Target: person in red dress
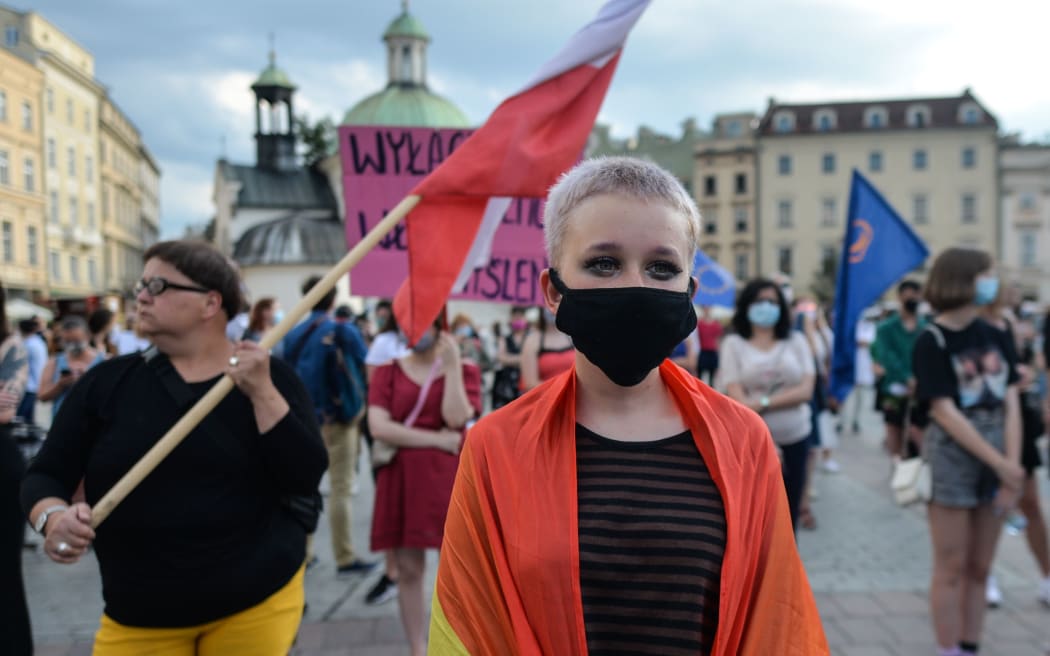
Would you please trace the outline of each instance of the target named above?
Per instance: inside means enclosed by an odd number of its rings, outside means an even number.
[[[373,437],[399,449],[392,461],[377,472],[371,543],[372,551],[393,550],[399,570],[399,602],[402,621],[414,656],[424,656],[426,647],[424,587],[425,549],[441,548],[445,521],[459,459],[459,452],[467,424],[481,413],[481,377],[479,367],[472,362],[462,360],[457,340],[442,328],[439,320],[413,346],[409,355],[375,369],[369,391],[368,420]]]
[[[723,333],[723,327],[721,323],[712,317],[710,305],[701,308],[702,316],[698,323],[698,330],[700,345],[700,352],[697,370],[697,376],[703,381],[706,372],[709,376],[707,380],[709,385],[714,385],[719,365],[719,353],[720,343]]]

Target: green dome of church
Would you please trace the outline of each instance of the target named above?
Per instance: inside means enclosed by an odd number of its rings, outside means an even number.
[[[347,112],[342,121],[342,125],[383,125],[440,128],[464,128],[471,127],[469,121],[459,108],[446,99],[420,86],[406,87],[391,85],[382,91],[365,98]]]
[[[386,39],[392,37],[406,37],[417,38],[429,41],[430,39],[429,35],[420,21],[416,18],[407,12],[407,7],[390,25],[384,33],[382,38]]]
[[[252,84],[252,87],[282,87],[295,90],[295,86],[285,72],[276,66],[273,55],[271,53],[270,63],[260,74],[259,78]]]

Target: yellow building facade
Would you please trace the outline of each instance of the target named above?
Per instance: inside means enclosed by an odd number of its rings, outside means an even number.
[[[706,254],[742,282],[752,277],[756,270],[756,231],[755,212],[757,193],[755,166],[757,114],[745,113],[720,114],[714,119],[711,133],[695,146],[695,168],[692,191],[702,217],[702,230],[700,246]]]
[[[796,105],[771,102],[759,126],[758,151],[760,274],[787,274],[797,287],[807,287],[826,266],[838,260],[846,227],[851,174],[854,167],[869,179],[925,242],[933,255],[953,245],[986,249],[994,255],[1000,252],[997,167],[997,120],[967,91],[956,97]]]
[[[32,62],[11,51],[0,49],[0,279],[11,296],[29,299],[43,295],[48,287],[45,234],[45,196],[41,169],[42,155],[42,136],[40,105],[45,77]]]
[[[99,130],[99,155],[101,166],[101,216],[104,245],[104,288],[109,291],[125,293],[133,287],[142,270],[143,241],[141,212],[140,165],[140,135],[134,125],[108,97],[102,97]]]

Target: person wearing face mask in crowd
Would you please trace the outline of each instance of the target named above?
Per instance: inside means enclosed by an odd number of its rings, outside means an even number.
[[[923,450],[930,467],[933,494],[926,508],[934,557],[930,592],[930,613],[940,656],[977,654],[986,607],[986,582],[1005,518],[1018,501],[1024,487],[1025,473],[1021,463],[1021,422],[1018,385],[1019,378],[1012,344],[1006,334],[979,317],[981,307],[995,302],[999,286],[991,256],[983,251],[953,247],[941,253],[933,263],[926,286],[926,298],[938,315],[917,338],[912,356],[917,400],[928,408],[931,422],[923,439]]]
[[[461,355],[463,359],[472,362],[480,367],[483,372],[490,370],[493,364],[491,358],[485,350],[476,328],[470,318],[464,314],[457,314],[452,321],[450,328],[451,332],[460,346]]]
[[[443,531],[465,427],[481,412],[481,377],[478,365],[462,360],[456,337],[442,329],[440,318],[412,347],[410,354],[374,370],[369,392],[368,420],[373,437],[397,448],[392,460],[377,472],[371,543],[372,551],[392,551],[397,562],[400,614],[413,656],[423,656],[426,652],[425,604],[424,600],[425,550],[441,548]]]
[[[791,312],[781,288],[772,281],[760,278],[750,281],[738,295],[736,309],[732,322],[734,333],[723,340],[720,356],[721,374],[728,395],[761,415],[767,425],[773,441],[781,452],[783,477],[792,524],[797,527],[807,475],[807,466],[813,428],[810,402],[813,396],[816,374],[814,358],[804,335],[792,329]]]
[[[914,401],[915,383],[912,365],[912,356],[915,342],[926,326],[926,321],[918,315],[921,296],[921,286],[913,280],[904,280],[897,286],[897,294],[900,306],[898,314],[887,319],[879,324],[871,350],[873,365],[878,371],[879,397],[885,425],[885,447],[893,460],[900,457],[902,447],[906,447],[909,457],[918,454],[923,432],[930,421],[922,408]],[[911,426],[908,436],[903,434],[904,426]]]
[[[513,307],[511,311],[509,324],[510,332],[504,338],[499,340],[497,362],[500,367],[496,373],[492,390],[492,409],[498,409],[516,399],[520,394],[521,368],[522,351],[524,342],[528,334],[529,324],[525,317],[526,307]]]
[[[675,177],[651,162],[621,157],[586,160],[564,175],[550,191],[543,219],[549,263],[539,280],[554,325],[573,340],[576,350],[571,368],[477,422],[466,439],[447,521],[431,617],[430,654],[637,654],[740,656],[829,653],[817,611],[795,545],[775,450],[763,421],[750,409],[716,392],[667,358],[698,325],[691,298],[698,282],[689,273],[700,233],[700,218],[694,202]]]
[[[1023,521],[1027,544],[1040,571],[1040,577],[1036,589],[1036,599],[1044,606],[1050,607],[1050,546],[1048,542],[1047,527],[1042,513],[1038,483],[1034,476],[1035,470],[1043,465],[1037,441],[1045,432],[1036,382],[1037,372],[1033,366],[1034,354],[1030,348],[1025,349],[1019,333],[1019,319],[1009,308],[1008,295],[1011,290],[1004,285],[1000,285],[999,292],[994,301],[982,306],[980,312],[981,318],[1004,334],[1008,344],[1013,350],[1012,358],[1017,364],[1022,434],[1021,463],[1026,475],[1023,489],[1017,505],[1017,513],[1013,521]],[[990,607],[997,607],[1003,602],[1003,596],[995,576],[989,574],[986,590],[986,601]]]
[[[105,354],[92,348],[89,342],[89,330],[87,322],[81,317],[73,315],[65,318],[61,321],[59,330],[62,350],[50,359],[41,376],[39,400],[52,403],[52,417],[57,416],[60,407],[73,384],[88,370],[105,360]]]
[[[575,361],[576,354],[572,338],[560,330],[553,313],[549,308],[541,308],[536,330],[527,335],[522,345],[521,356],[521,373],[520,386],[522,392],[533,389],[543,382],[571,369]]]

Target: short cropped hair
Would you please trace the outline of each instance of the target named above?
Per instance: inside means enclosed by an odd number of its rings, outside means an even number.
[[[921,285],[917,281],[910,279],[906,279],[899,283],[896,291],[898,295],[900,295],[907,291],[921,292]]]
[[[569,215],[585,200],[603,194],[617,194],[644,201],[656,201],[664,203],[687,219],[688,260],[691,264],[700,237],[701,227],[700,213],[694,201],[672,174],[654,163],[634,158],[617,156],[596,158],[585,160],[563,175],[549,191],[544,214],[544,233],[548,259],[552,266],[558,265]]]
[[[337,295],[337,289],[333,286],[314,306],[313,311],[328,312],[332,309]],[[316,284],[321,281],[322,276],[314,275],[304,281],[301,287],[301,291],[304,296],[307,295]]]
[[[144,263],[156,258],[172,266],[195,283],[208,290],[218,292],[222,299],[222,307],[229,320],[235,317],[243,305],[240,276],[229,260],[212,245],[204,241],[190,239],[165,241],[159,242],[148,248],[143,257]]]
[[[941,253],[935,260],[926,283],[925,298],[936,312],[945,312],[965,306],[974,301],[976,294],[976,279],[981,273],[990,269],[993,261],[989,253],[981,250],[964,248],[949,248]]]

